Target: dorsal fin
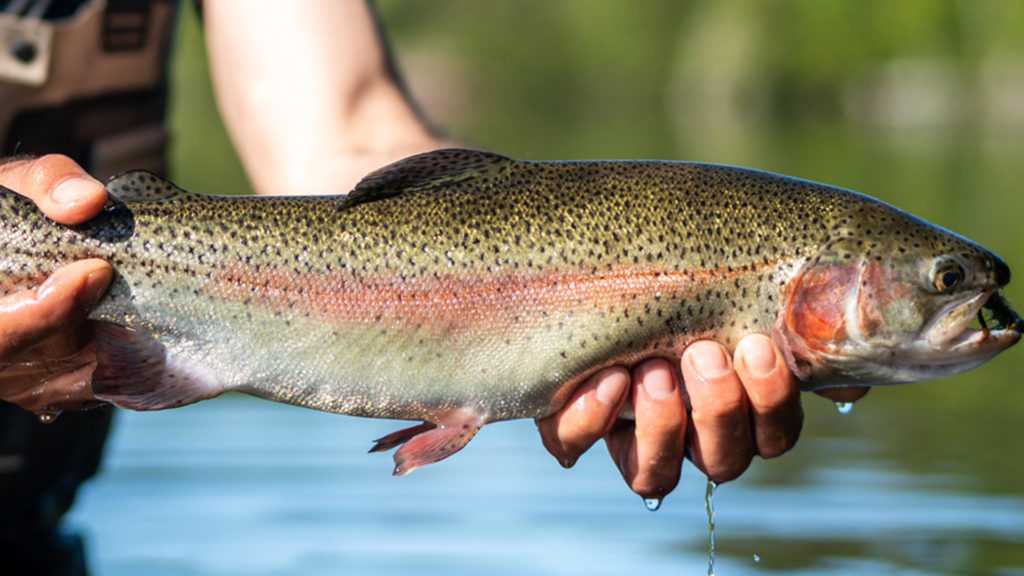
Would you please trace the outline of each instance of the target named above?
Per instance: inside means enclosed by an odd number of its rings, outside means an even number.
[[[443,185],[496,175],[513,160],[498,154],[478,150],[451,148],[432,151],[411,156],[383,167],[369,174],[360,181],[346,199],[346,204],[350,206],[397,196],[407,191],[428,189]]]
[[[109,193],[124,203],[144,202],[158,202],[171,200],[188,196],[190,193],[176,186],[169,181],[147,171],[137,170],[123,173],[112,178],[108,181],[106,186]]]

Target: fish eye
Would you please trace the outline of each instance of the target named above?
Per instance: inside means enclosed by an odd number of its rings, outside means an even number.
[[[941,292],[948,292],[957,288],[965,280],[966,272],[961,264],[954,262],[946,262],[940,267],[938,267],[935,273],[933,282],[935,289]]]

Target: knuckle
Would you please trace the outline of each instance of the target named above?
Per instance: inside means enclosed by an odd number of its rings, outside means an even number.
[[[722,394],[716,397],[710,397],[699,403],[694,403],[692,411],[692,417],[696,425],[714,425],[733,418],[745,412],[747,408],[746,403],[741,395]]]
[[[549,453],[562,467],[569,468],[573,466],[578,456],[569,453],[566,446],[557,440],[551,440],[542,436],[542,442]]]
[[[748,469],[752,459],[752,454],[745,457],[737,458],[733,460],[720,462],[706,463],[706,467],[705,471],[708,477],[715,482],[720,484],[734,480],[738,478]]]
[[[543,445],[552,455],[557,456],[556,452],[559,448],[560,444],[557,440],[557,435],[554,429],[554,421],[552,416],[536,421],[537,428]]]
[[[32,160],[32,156],[20,155],[16,155],[14,156],[4,157],[0,158],[0,174],[4,174],[17,168]]]
[[[61,154],[51,153],[37,157],[33,162],[34,166],[38,166],[45,167],[60,163],[64,163],[67,161],[67,157]]]
[[[760,456],[765,459],[772,459],[781,456],[790,450],[795,445],[795,441],[786,436],[780,436],[759,444],[758,451]]]
[[[686,429],[686,425],[680,414],[680,418],[662,418],[642,423],[643,429],[637,434],[645,440],[651,440],[662,445],[672,445],[681,442],[684,437]]]
[[[667,494],[673,490],[678,482],[678,473],[673,474],[669,473],[650,471],[639,473],[630,483],[630,488],[637,494],[646,497],[661,497]]]
[[[73,171],[73,162],[65,156],[58,154],[47,154],[30,161],[25,170],[22,180],[22,185],[26,188],[25,192],[39,194],[44,192],[51,186],[56,183],[55,180],[61,176]]]
[[[778,412],[783,411],[790,407],[793,403],[799,401],[799,396],[786,386],[779,385],[778,383],[761,383],[763,384],[751,386],[748,393],[752,404],[761,412]]]
[[[588,445],[602,436],[608,426],[605,423],[601,418],[592,417],[583,420],[578,424],[578,428],[574,430],[571,436],[575,443],[584,443]]]
[[[769,459],[779,457],[793,448],[796,444],[802,431],[804,415],[801,407],[797,404],[794,410],[786,412],[783,419],[758,419],[756,424],[757,430],[757,445],[758,453],[762,458]]]
[[[29,163],[21,179],[24,193],[32,195],[41,193],[47,188],[50,183],[54,155],[48,155],[34,160]]]
[[[581,437],[575,430],[571,434],[560,430],[555,422],[548,423],[542,422],[539,426],[542,444],[563,468],[571,468],[582,454],[594,442]]]
[[[566,443],[591,443],[602,435],[610,424],[611,414],[599,409],[591,396],[582,396],[558,415],[556,433],[561,440]]]

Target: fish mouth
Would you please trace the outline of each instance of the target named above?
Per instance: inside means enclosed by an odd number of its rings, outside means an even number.
[[[926,330],[926,338],[932,349],[942,351],[945,357],[932,357],[932,362],[938,364],[960,364],[966,362],[984,361],[1018,342],[1024,329],[1024,321],[1011,307],[999,291],[992,289],[970,297],[965,301],[954,302],[941,311],[934,322]]]

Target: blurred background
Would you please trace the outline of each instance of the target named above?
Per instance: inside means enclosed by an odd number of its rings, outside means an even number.
[[[685,159],[740,164],[863,190],[974,239],[1000,253],[1019,274],[1024,268],[1024,194],[1024,2],[983,0],[566,1],[387,0],[379,3],[402,70],[429,116],[456,139],[528,159],[631,158]],[[491,425],[458,457],[401,479],[391,479],[389,458],[364,454],[371,440],[398,427],[395,423],[347,418],[233,396],[165,414],[120,414],[102,474],[86,488],[70,520],[89,538],[91,566],[98,575],[525,574],[692,574],[705,572],[704,478],[687,464],[682,485],[655,514],[627,489],[600,445],[570,471],[563,471],[543,450],[531,421]],[[823,398],[805,396],[805,434],[795,450],[781,459],[755,463],[749,473],[717,493],[719,574],[1024,574],[1024,378],[1024,350],[1015,349],[973,373],[927,384],[876,390],[845,417]],[[209,85],[202,36],[194,14],[185,11],[173,66],[173,176],[187,188],[207,193],[247,193],[248,185],[221,126]],[[1016,281],[1009,298],[1024,305],[1024,282]]]

